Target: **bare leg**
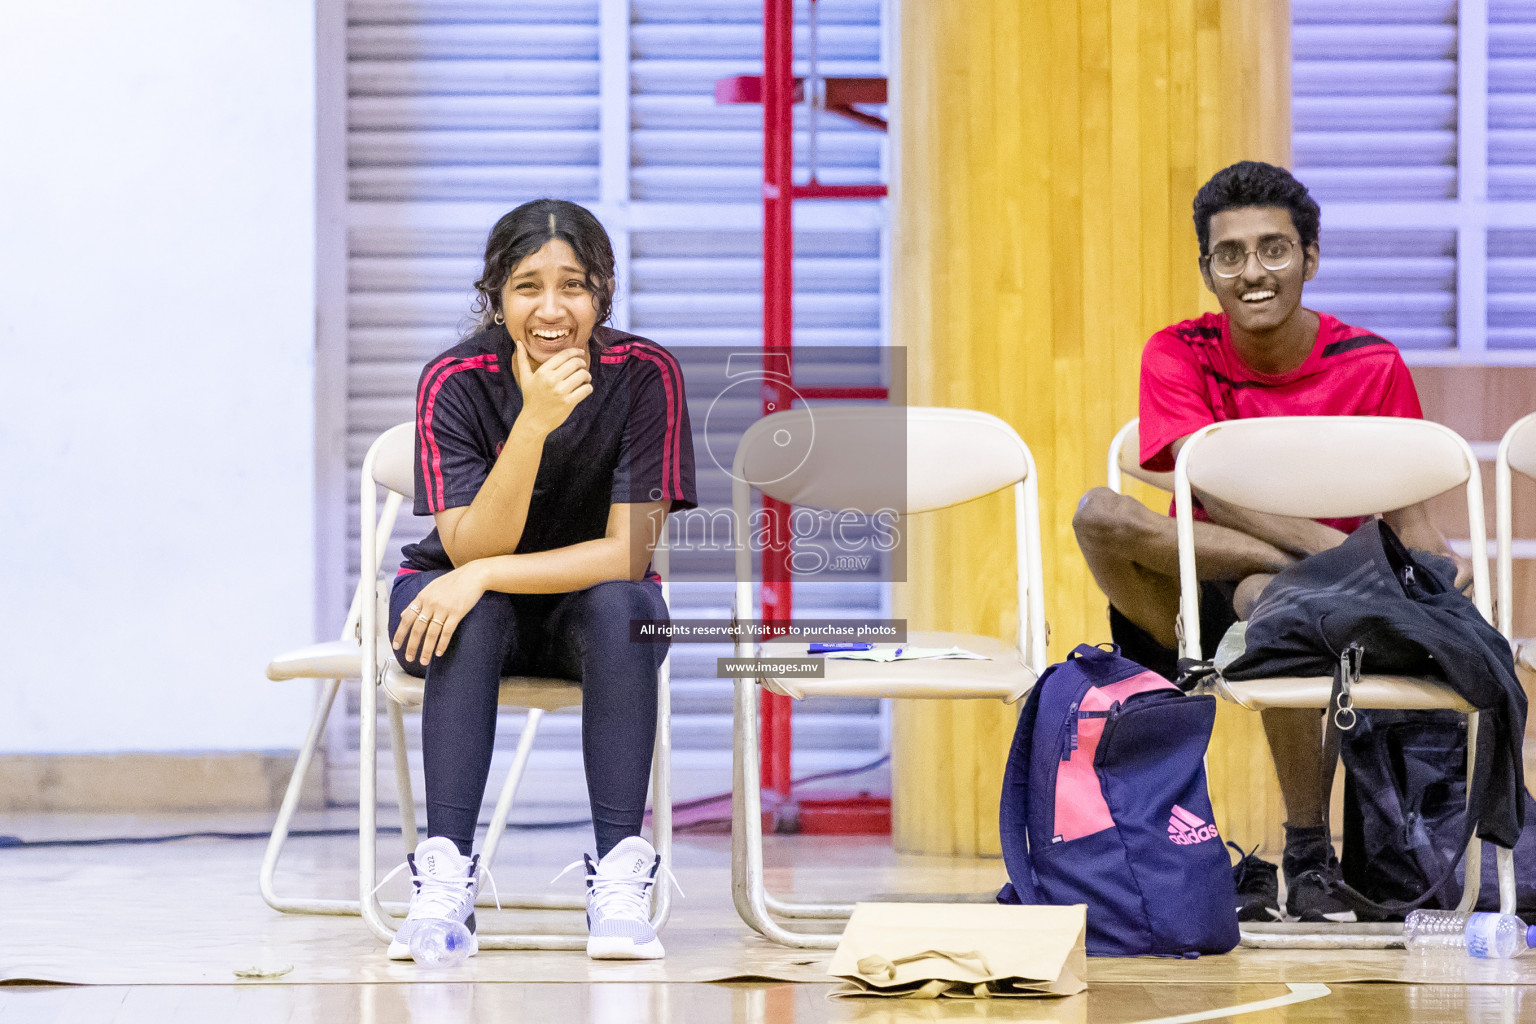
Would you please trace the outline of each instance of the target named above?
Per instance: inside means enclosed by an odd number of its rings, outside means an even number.
[[[1081,499],[1072,523],[1077,540],[1096,582],[1114,607],[1168,649],[1177,646],[1174,625],[1179,595],[1177,533],[1174,519],[1151,510],[1136,500],[1104,488],[1094,488]],[[1230,528],[1196,521],[1194,534],[1199,579],[1242,579],[1256,574],[1277,572],[1295,559],[1271,544]]]
[[[1260,713],[1270,747],[1287,813],[1287,824],[1294,829],[1327,825],[1328,799],[1333,782],[1334,766],[1321,765],[1322,724],[1321,711],[1303,709],[1269,709]],[[1275,577],[1268,573],[1249,576],[1239,585],[1234,596],[1234,608],[1239,619],[1247,619],[1264,588]]]
[[[1234,611],[1239,620],[1248,620],[1263,590],[1274,577],[1274,573],[1257,573],[1244,579],[1236,588],[1233,599]]]
[[[1322,766],[1320,754],[1322,745],[1322,711],[1306,708],[1275,708],[1262,711],[1261,716],[1274,761],[1287,815],[1286,824],[1294,829],[1327,825],[1328,798],[1333,784],[1334,765]]]

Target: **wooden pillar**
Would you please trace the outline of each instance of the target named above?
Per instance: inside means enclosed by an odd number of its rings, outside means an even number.
[[[1289,163],[1289,0],[925,0],[902,4],[893,275],[894,343],[908,348],[911,403],[984,409],[1012,423],[1030,445],[1039,466],[1046,595],[1053,659],[1077,643],[1108,640],[1106,605],[1076,547],[1070,521],[1080,495],[1105,481],[1105,452],[1115,430],[1136,412],[1140,348],[1157,328],[1213,307],[1200,282],[1190,205],[1197,187],[1218,168],[1243,157]],[[893,722],[895,839],[901,850],[945,854],[998,855],[997,800],[1015,710],[990,702],[898,702]],[[908,585],[897,587],[897,605],[915,627],[1012,634],[1012,570],[1010,501],[1001,494],[945,516],[943,532],[913,522]],[[1279,828],[1278,796],[1257,717],[1223,711],[1211,758],[1213,795],[1224,832],[1253,844]]]

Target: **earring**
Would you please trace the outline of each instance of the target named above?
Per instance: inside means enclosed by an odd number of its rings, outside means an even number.
[[[504,315],[498,311],[493,318],[494,323],[498,325],[504,324]]]

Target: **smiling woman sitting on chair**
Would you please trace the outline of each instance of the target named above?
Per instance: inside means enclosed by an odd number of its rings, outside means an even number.
[[[492,756],[500,678],[505,675],[545,675],[577,680],[583,688],[582,745],[599,859],[586,858],[590,956],[601,958],[658,958],[664,953],[645,912],[657,869],[656,853],[640,835],[656,726],[657,673],[666,644],[630,642],[630,620],[666,620],[668,613],[650,559],[670,511],[695,507],[693,455],[681,373],[673,356],[650,341],[600,326],[610,315],[615,284],[613,251],[606,232],[590,212],[570,202],[539,199],[504,215],[488,238],[472,336],[427,363],[417,390],[415,512],[434,516],[435,530],[407,548],[391,596],[389,626],[396,658],[413,675],[426,677],[421,730],[429,836],[411,859],[414,888],[408,918],[389,948],[391,958],[408,959],[411,935],[420,920],[450,918],[472,926],[479,868],[471,849]]]

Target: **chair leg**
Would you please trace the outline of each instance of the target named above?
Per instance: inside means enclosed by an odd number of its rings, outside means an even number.
[[[664,660],[658,674],[658,712],[652,768],[652,839],[661,867],[671,872],[673,862],[672,841],[673,837],[671,775],[670,696],[670,653]],[[652,908],[651,921],[653,928],[660,930],[669,918],[672,900],[671,883],[658,871],[658,879],[652,890]]]
[[[359,750],[359,898],[361,915],[369,929],[382,941],[391,942],[396,930],[375,891],[377,880],[377,719],[378,683],[373,679],[364,679],[362,686]]]
[[[481,862],[487,868],[491,868],[505,830],[513,801],[531,755],[532,748],[545,713],[542,709],[527,709],[525,721],[508,775],[502,789],[482,847]]]
[[[757,713],[757,687],[754,680],[740,678],[736,685],[736,706],[734,735],[735,791],[732,835],[733,857],[732,885],[734,902],[744,921],[765,937],[779,944],[799,948],[836,948],[840,934],[819,934],[798,932],[785,928],[771,917],[767,905],[763,863],[759,727]]]
[[[286,913],[294,913],[345,916],[359,914],[358,900],[283,897],[277,894],[274,881],[276,868],[289,835],[291,824],[302,794],[302,790],[341,684],[341,679],[324,680],[323,691],[304,743],[299,753],[268,842],[259,875],[259,887],[263,899],[273,909]]]
[[[377,694],[368,694],[364,701],[362,738],[360,830],[360,884],[363,915],[373,933],[387,942],[396,930],[385,916],[389,904],[381,904],[371,892],[370,880],[376,876],[376,859],[373,853],[376,843],[376,751],[367,759],[376,746],[376,717],[372,717]],[[671,760],[669,674],[664,667],[658,699],[658,729],[656,754],[653,760],[653,832],[660,861],[670,868],[672,828],[670,768]],[[488,867],[494,858],[544,712],[530,709],[506,783],[503,787],[482,852],[482,860]],[[585,950],[587,937],[575,934],[479,934],[479,948],[495,950],[532,949],[557,950]],[[512,901],[502,901],[502,906],[529,909],[585,909],[585,899],[539,895],[517,897]],[[653,889],[653,926],[660,928],[670,911],[670,890],[660,885]],[[481,897],[476,906],[495,906],[494,898]]]
[[[413,854],[419,841],[419,836],[402,710],[394,701],[386,701],[390,724],[391,740],[401,823],[401,832],[405,855]]]
[[[1517,896],[1514,854],[1512,849],[1500,847],[1496,850],[1496,857],[1500,896],[1500,913],[1515,914],[1517,910]]]
[[[1482,872],[1481,841],[1475,834],[1469,842],[1465,857],[1464,888],[1458,911],[1469,912],[1475,910],[1479,898]],[[1517,895],[1513,850],[1496,846],[1497,881],[1499,892],[1500,913],[1516,913]],[[1476,712],[1468,715],[1468,760],[1466,774],[1469,784],[1469,804],[1471,795],[1470,787],[1476,760],[1475,756],[1480,717]]]
[[[808,920],[848,920],[854,909],[854,904],[837,903],[792,902],[779,899],[770,892],[765,892],[765,904],[771,913],[779,917]]]
[[[1279,923],[1275,924],[1245,924],[1240,928],[1243,946],[1262,948],[1387,948],[1402,946],[1401,925],[1372,923],[1318,926],[1302,923]],[[1481,841],[1475,834],[1469,842],[1465,855],[1465,879],[1463,893],[1456,910],[1466,913],[1475,910],[1480,893],[1481,875]],[[1501,906],[1512,912],[1515,905],[1515,885],[1512,851],[1499,848],[1497,852]],[[1467,777],[1470,783],[1474,768],[1479,717],[1475,712],[1468,715],[1468,750]]]
[[[751,815],[756,815],[760,824],[761,806],[760,792],[749,786],[744,767],[747,757],[757,757],[756,744],[748,744],[746,737],[749,731],[755,731],[757,724],[755,716],[749,721],[741,708],[743,687],[747,688],[749,698],[755,695],[755,687],[738,680],[735,695],[736,707],[733,714],[733,754],[731,846],[732,854],[731,874],[733,903],[743,921],[755,928],[754,916],[746,896],[746,822]]]
[[[362,914],[371,931],[381,940],[389,942],[397,930],[387,916],[388,906],[380,902],[372,891],[377,872],[375,851],[377,838],[376,803],[376,696],[365,694],[363,710],[360,749],[360,843],[359,874]],[[479,949],[545,949],[578,950],[586,948],[585,935],[480,934]]]
[[[482,871],[490,871],[505,831],[510,812],[527,766],[545,712],[541,709],[528,709],[525,721],[507,778],[503,786],[482,847],[481,857]],[[520,894],[499,899],[499,906],[504,908],[584,910],[584,900],[578,897],[543,894]],[[477,901],[477,906],[485,907],[498,906],[498,898],[492,893],[483,890]]]
[[[1480,894],[1481,876],[1481,840],[1474,834],[1468,844],[1465,856],[1464,883],[1463,894],[1457,909],[1464,913],[1475,910]],[[1467,802],[1469,807],[1472,796],[1471,784],[1474,777],[1480,715],[1474,712],[1467,715],[1467,736],[1468,750],[1466,774],[1468,795]]]

